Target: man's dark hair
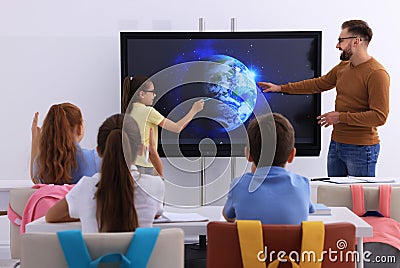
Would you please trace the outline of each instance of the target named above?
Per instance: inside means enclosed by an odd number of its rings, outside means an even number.
[[[345,21],[342,25],[342,29],[347,29],[348,32],[360,37],[362,40],[367,42],[368,43],[371,41],[373,34],[372,30],[366,22],[362,20],[348,20],[350,21]]]
[[[283,167],[286,163],[290,154],[294,147],[294,130],[291,124],[283,115],[276,113],[272,113],[266,115],[260,116],[253,119],[250,123],[247,129],[247,133],[249,141],[248,147],[250,155],[257,167],[268,166],[279,166]]]

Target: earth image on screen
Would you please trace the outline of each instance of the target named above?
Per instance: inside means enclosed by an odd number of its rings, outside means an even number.
[[[209,82],[206,86],[206,93],[209,98],[206,102],[205,107],[205,111],[212,119],[216,121],[224,127],[227,132],[235,129],[242,125],[251,115],[257,100],[257,87],[254,79],[254,75],[242,62],[235,58],[225,55],[214,55],[204,59],[211,62],[220,63],[211,65],[212,67],[207,69],[205,74]]]

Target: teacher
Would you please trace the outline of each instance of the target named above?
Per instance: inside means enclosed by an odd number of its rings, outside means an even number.
[[[359,20],[350,20],[343,23],[336,47],[341,51],[340,58],[341,62],[325,75],[320,77],[283,85],[277,85],[266,82],[259,82],[258,85],[266,92],[282,92],[292,94],[306,94],[319,93],[336,87],[337,96],[335,102],[335,110],[318,116],[318,124],[325,127],[334,125],[329,148],[327,165],[329,177],[360,176],[374,177],[378,157],[380,149],[380,143],[377,128],[385,123],[389,112],[389,94],[390,78],[384,67],[375,59],[369,55],[367,50],[373,34],[371,29],[365,21]]]

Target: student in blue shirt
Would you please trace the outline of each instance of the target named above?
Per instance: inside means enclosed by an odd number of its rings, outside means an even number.
[[[282,115],[276,113],[272,113],[255,118],[251,121],[247,129],[248,139],[248,145],[245,149],[245,154],[248,161],[252,163],[251,172],[244,174],[240,177],[233,180],[228,195],[226,203],[223,210],[223,214],[227,221],[242,220],[260,220],[264,224],[299,224],[303,221],[307,220],[308,214],[314,212],[314,207],[310,200],[310,194],[309,179],[290,172],[285,169],[285,165],[292,162],[296,153],[294,145],[294,129],[288,120]]]
[[[41,129],[38,125],[38,118],[39,114],[36,111],[32,124],[32,140],[30,170],[31,177],[34,183],[57,184],[76,184],[82,176],[91,176],[100,171],[101,160],[96,151],[81,148],[79,144],[83,137],[84,133],[83,117],[80,110],[76,105],[69,103],[60,103],[51,106],[45,118]]]

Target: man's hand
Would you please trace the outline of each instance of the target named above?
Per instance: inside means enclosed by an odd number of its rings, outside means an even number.
[[[272,83],[266,82],[258,82],[257,84],[263,91],[264,92],[281,92],[281,87],[280,85],[276,85]]]
[[[331,111],[331,112],[326,113],[319,116],[316,118],[319,120],[318,123],[320,126],[328,127],[328,126],[336,124],[340,122],[339,119],[340,113],[335,111]]]

